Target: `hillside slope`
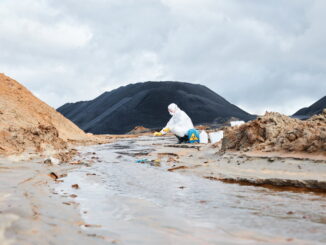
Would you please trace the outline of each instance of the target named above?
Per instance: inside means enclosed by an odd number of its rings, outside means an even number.
[[[325,110],[326,106],[326,96],[325,96],[319,100],[308,107],[303,108],[299,110],[292,116],[296,117],[305,119],[310,117],[314,115],[321,114],[324,108]]]
[[[97,134],[105,134],[109,133],[116,134],[122,134],[128,132],[137,126],[141,126],[153,129],[161,128],[166,124],[170,117],[167,110],[167,106],[173,102],[188,114],[196,125],[201,124],[222,123],[233,117],[247,121],[254,118],[254,117],[236,106],[230,103],[220,96],[204,86],[194,84],[178,82],[146,82],[142,83],[131,84],[103,94],[93,100],[74,103],[68,103],[57,109],[61,113],[87,132],[91,132]]]
[[[73,123],[60,114],[54,109],[38,99],[29,91],[23,86],[16,81],[0,73],[0,155],[5,155],[18,154],[25,151],[42,152],[46,150],[58,150],[67,148],[67,143],[75,141],[88,141],[93,137],[86,134]]]

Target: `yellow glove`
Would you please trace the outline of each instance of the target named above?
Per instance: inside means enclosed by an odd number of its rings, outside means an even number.
[[[167,133],[171,130],[169,128],[165,128],[162,130],[166,133]]]
[[[155,131],[154,136],[161,136],[164,135],[160,132],[156,132]]]

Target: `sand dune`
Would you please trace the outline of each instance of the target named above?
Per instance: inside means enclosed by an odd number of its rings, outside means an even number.
[[[94,137],[85,133],[73,123],[67,119],[50,106],[40,100],[24,87],[16,81],[0,73],[0,155],[6,155],[19,154],[26,151],[41,152],[48,150],[58,150],[67,149],[68,143],[71,142],[94,140]]]

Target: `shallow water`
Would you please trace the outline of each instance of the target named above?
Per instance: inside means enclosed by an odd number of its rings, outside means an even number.
[[[194,176],[184,175],[174,172],[168,172],[163,167],[155,167],[145,164],[135,163],[136,159],[140,159],[139,153],[151,151],[154,146],[150,137],[135,139],[123,139],[111,144],[88,147],[83,149],[83,158],[90,158],[94,151],[102,162],[71,172],[57,188],[57,192],[79,195],[75,200],[80,204],[81,213],[86,223],[100,225],[101,227],[85,229],[91,234],[99,234],[114,240],[119,244],[322,244],[326,243],[326,205],[325,196],[310,193],[280,192],[260,187],[244,186],[213,181]],[[170,143],[175,139],[167,138],[162,138],[163,143]],[[72,189],[71,184],[79,183],[80,189]]]

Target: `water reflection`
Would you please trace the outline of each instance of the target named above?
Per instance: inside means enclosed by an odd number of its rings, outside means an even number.
[[[103,225],[95,231],[100,234],[113,237],[121,244],[254,244],[258,243],[271,244],[321,244],[326,243],[325,222],[326,213],[325,204],[325,196],[312,193],[299,193],[291,191],[280,191],[259,187],[231,184],[208,180],[194,176],[182,175],[165,171],[163,169],[135,163],[135,154],[139,153],[150,152],[153,146],[150,138],[145,138],[138,142],[134,140],[123,139],[116,143],[108,145],[102,145],[85,148],[85,152],[96,152],[103,162],[88,168],[81,169],[69,174],[64,183],[60,184],[58,190],[78,195],[77,200],[80,204],[81,212],[87,223]],[[76,191],[69,187],[76,182],[82,187]]]

